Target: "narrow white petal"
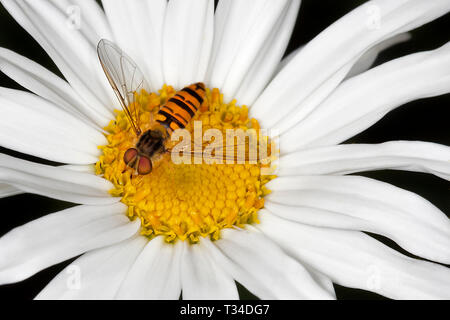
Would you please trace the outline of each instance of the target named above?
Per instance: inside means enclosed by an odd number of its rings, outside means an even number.
[[[180,269],[182,261],[181,259],[186,242],[182,241],[178,241],[174,244],[167,244],[162,236],[158,236],[150,241],[144,248],[129,272],[118,292],[116,297],[119,299],[167,299],[174,300],[180,298],[181,288]]]
[[[208,252],[215,260],[222,267],[236,280],[261,299],[328,299],[333,298],[330,293],[315,281],[313,276],[300,264],[286,254],[276,245],[264,235],[248,225],[248,230],[238,230],[226,229],[222,230],[222,238],[214,242],[204,241],[205,245],[209,248]]]
[[[259,120],[263,127],[272,128],[281,120],[286,118],[295,108],[303,108],[304,101],[332,78],[337,78],[329,89],[329,94],[343,80],[354,63],[370,48],[386,39],[420,26],[444,14],[450,10],[450,2],[446,0],[429,1],[413,0],[392,1],[388,0],[373,0],[365,3],[333,24],[304,47],[275,78],[256,101],[251,110],[251,115]],[[300,112],[297,122],[305,115]],[[276,113],[272,112],[276,107]],[[276,126],[282,128],[281,124]],[[328,95],[324,94],[324,98]]]
[[[181,269],[182,291],[182,296],[184,300],[230,300],[239,299],[237,288],[233,278],[220,267],[208,254],[208,248],[202,243],[210,240],[201,239],[200,243],[193,245],[187,245],[182,259],[183,265]]]
[[[275,1],[268,0],[256,1],[245,1],[236,0],[232,1],[220,1],[216,10],[215,19],[215,26],[213,48],[210,64],[206,78],[209,86],[219,88],[224,94],[225,101],[233,98],[246,76],[264,45],[271,37],[271,33],[277,25],[277,23],[283,16],[284,9],[289,5],[289,1],[285,0]]]
[[[411,33],[403,33],[383,41],[370,49],[359,58],[354,64],[346,76],[346,78],[350,78],[367,70],[371,67],[380,53],[388,48],[400,43],[407,41],[411,39]],[[281,61],[277,67],[276,73],[279,73],[297,54],[304,46],[300,46],[300,47],[293,51]]]
[[[305,45],[302,45],[288,54],[288,55],[281,60],[276,69],[276,70],[275,74],[277,75],[285,66],[289,64],[289,63],[298,53],[304,46]]]
[[[376,240],[361,232],[340,230],[310,226],[281,219],[266,211],[262,211],[260,217],[261,224],[257,227],[275,241],[289,254],[331,278],[334,283],[348,287],[369,290],[394,299],[450,299],[450,269],[440,265],[407,257],[389,248]]]
[[[119,198],[113,198],[108,194],[108,190],[112,189],[113,185],[108,181],[91,173],[79,172],[61,167],[56,167],[39,164],[12,157],[4,154],[0,154],[0,183],[8,185],[23,192],[27,192],[41,195],[57,199],[76,203],[97,205],[110,204],[119,201]]]
[[[40,300],[69,299],[79,299],[84,300],[91,299],[95,300],[104,299],[113,299],[131,267],[147,242],[146,238],[139,235],[135,237],[113,245],[88,252],[83,255],[68,266],[62,271],[40,292],[36,298]]]
[[[400,43],[405,42],[411,39],[411,33],[404,33],[395,36],[384,41],[376,45],[369,50],[354,64],[352,68],[347,75],[346,78],[349,78],[359,74],[369,69],[373,64],[376,60],[380,53],[388,48]]]
[[[278,135],[281,135],[300,125],[299,122],[300,120],[305,118],[322,102],[328,97],[333,90],[338,86],[342,79],[349,71],[354,64],[355,60],[353,60],[345,65],[326,80],[313,92],[302,102],[301,106],[293,110],[292,114],[288,116],[281,120],[275,129]]]
[[[179,89],[192,83],[200,81],[204,81],[204,75],[211,51],[212,41],[212,17],[214,13],[214,1],[210,0],[173,0],[168,3],[165,19],[163,42],[163,67],[165,82]]]
[[[433,174],[447,180],[450,180],[450,147],[433,143],[417,141],[393,141],[380,144],[347,144],[301,150],[281,156],[279,160],[279,168],[277,175],[281,176],[304,175],[340,175],[353,173],[357,172],[390,169],[424,172]]]
[[[17,187],[15,187],[9,184],[1,183],[0,184],[0,198],[4,198],[24,193],[24,191]],[[79,172],[83,172],[88,173],[95,174],[95,170],[94,166],[90,165],[86,166],[78,165],[66,165],[60,167],[62,168]],[[112,188],[112,185],[107,185],[107,188]],[[52,173],[51,178],[55,177]],[[15,181],[12,178],[11,181]],[[14,162],[17,160],[13,160]],[[1,168],[2,166],[3,165],[0,165]],[[27,166],[26,164],[25,167]],[[21,169],[23,168],[22,166]]]
[[[103,0],[102,3],[114,34],[114,39],[119,46],[135,61],[144,74],[152,90],[155,91],[161,88],[164,83],[164,79],[162,71],[162,46],[163,26],[167,2],[166,0],[136,1],[110,0]]]
[[[283,143],[283,152],[289,152],[303,148],[337,144],[351,137],[369,127],[380,119],[391,110],[410,101],[422,98],[439,95],[450,92],[450,42],[442,47],[432,51],[413,54],[386,63],[345,81],[318,107],[305,119],[280,137],[280,143]]]
[[[3,198],[12,196],[23,193],[21,190],[8,184],[0,183],[0,198]]]
[[[376,60],[380,53],[385,50],[400,43],[405,42],[411,39],[411,33],[403,33],[389,38],[374,46],[362,55],[355,63],[345,78],[349,78],[359,74],[369,69],[373,64]],[[277,67],[277,73],[292,60],[303,46],[301,46],[289,54],[288,56],[284,58]]]
[[[1,0],[2,4],[22,27],[29,32],[50,56],[74,90],[92,107],[105,113],[113,109],[115,99],[97,57],[95,47],[86,37],[82,30],[71,27],[70,13],[62,11],[55,3],[48,0],[35,1],[13,0]]]
[[[112,39],[112,33],[104,12],[97,2],[94,0],[53,0],[52,3],[68,16],[68,24],[72,23],[74,27],[78,28],[89,41],[92,45],[96,46],[101,38],[105,38]]]
[[[125,205],[118,203],[107,206],[79,206],[51,214],[16,228],[0,238],[0,283],[3,284],[21,281],[48,267],[88,251],[116,243],[133,236],[138,230],[140,226],[140,220],[130,222],[125,213]]]
[[[108,144],[102,133],[61,109],[49,101],[30,93],[18,90],[9,89],[0,87],[0,102],[2,114],[0,118],[0,144],[4,147],[53,161],[75,164],[88,164],[97,162],[100,152],[97,146]]]
[[[68,83],[43,67],[29,59],[4,48],[0,48],[0,70],[25,88],[44,98],[49,100],[61,108],[78,118],[83,120],[90,119],[102,127],[107,125],[111,116],[108,112],[100,113],[103,109],[97,110],[89,106],[73,89]]]
[[[74,171],[79,172],[81,172],[95,174],[95,165],[93,164],[89,165],[66,165],[60,166],[63,168]]]
[[[326,290],[333,299],[336,299],[336,295],[333,283],[329,277],[314,269],[309,266],[306,267],[306,268],[312,276],[315,281],[319,285],[325,290]]]
[[[302,0],[291,0],[289,5],[285,7],[281,17],[277,22],[268,38],[258,54],[234,97],[239,103],[247,105],[252,105],[273,76],[279,64],[288,44],[296,21],[300,6]]]
[[[198,61],[198,65],[196,66],[197,72],[193,79],[197,79],[202,82],[205,82],[206,75],[210,61],[212,50],[214,35],[214,1],[210,1],[206,10],[203,28],[200,39],[196,39],[201,42],[201,47],[199,53]]]
[[[414,254],[428,259],[444,263],[450,263],[450,221],[445,214],[426,200],[415,194],[386,183],[363,177],[351,176],[301,176],[297,177],[281,177],[269,182],[268,188],[274,192],[267,197],[267,208],[277,214],[286,218],[309,224],[327,227],[367,231],[383,235],[395,241],[404,248]]]

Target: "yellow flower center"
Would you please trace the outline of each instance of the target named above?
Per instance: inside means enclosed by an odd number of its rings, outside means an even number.
[[[137,138],[124,112],[116,110],[117,116],[105,129],[108,145],[98,147],[104,152],[96,164],[96,174],[102,176],[113,183],[114,187],[110,192],[113,196],[122,197],[121,201],[128,206],[127,214],[131,220],[138,218],[142,223],[141,233],[151,238],[162,234],[168,242],[179,239],[197,243],[200,236],[217,240],[220,236],[220,230],[224,228],[238,227],[243,228],[245,224],[258,223],[258,210],[264,206],[264,196],[270,192],[263,186],[275,176],[263,175],[261,169],[270,167],[270,162],[256,161],[237,164],[228,164],[224,159],[223,164],[207,164],[205,160],[200,164],[193,160],[191,164],[175,164],[171,159],[170,154],[166,155],[154,165],[151,173],[146,175],[133,175],[132,170],[126,167],[123,157],[126,150],[135,146]],[[248,118],[248,110],[246,106],[236,106],[236,100],[226,104],[218,89],[207,90],[205,100],[200,109],[185,129],[193,133],[194,129],[193,121],[201,121],[203,132],[212,128],[220,130],[226,136],[226,129],[260,130],[257,120]],[[136,96],[141,126],[145,129],[145,124],[150,123],[162,105],[176,93],[172,87],[166,85],[156,94],[143,91]]]

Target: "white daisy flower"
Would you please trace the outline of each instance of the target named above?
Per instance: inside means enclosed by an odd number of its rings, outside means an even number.
[[[377,180],[346,174],[381,169],[397,169],[429,173],[450,180],[450,148],[438,144],[414,141],[394,141],[375,145],[339,144],[372,125],[393,109],[412,100],[450,93],[450,43],[431,51],[412,54],[367,70],[377,53],[385,46],[404,39],[405,33],[449,12],[450,0],[372,0],[353,10],[281,62],[300,8],[300,0],[220,0],[215,11],[213,0],[163,0],[137,1],[103,0],[103,9],[93,0],[0,0],[4,7],[42,46],[65,77],[65,81],[34,62],[7,49],[0,48],[0,70],[33,93],[0,87],[0,146],[67,165],[58,167],[44,165],[0,154],[0,198],[26,192],[80,204],[17,227],[0,238],[0,285],[21,281],[54,264],[79,256],[38,294],[38,299],[178,299],[181,293],[184,299],[238,299],[235,280],[261,299],[334,299],[333,284],[369,290],[390,298],[450,298],[450,270],[441,264],[450,264],[450,222],[444,213],[420,196]],[[146,177],[127,181],[122,173],[124,148],[132,146],[130,126],[123,113],[114,114],[119,105],[99,62],[95,48],[101,38],[110,39],[130,55],[143,72],[154,94],[141,96],[148,106],[158,106],[175,92],[167,84],[178,90],[199,80],[206,83],[208,106],[198,115],[204,126],[223,129],[230,125],[251,125],[280,131],[280,153],[278,177],[262,177],[258,166],[185,165],[178,170],[156,170]],[[410,253],[434,262],[409,258],[363,233],[370,232],[388,237]],[[82,24],[69,27],[67,7],[82,9]],[[249,107],[249,121],[244,105]],[[149,117],[148,109],[140,115]]]

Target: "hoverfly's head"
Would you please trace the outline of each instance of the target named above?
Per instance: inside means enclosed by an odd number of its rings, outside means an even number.
[[[152,162],[147,156],[139,154],[137,149],[133,148],[129,148],[125,153],[123,158],[126,165],[131,168],[135,169],[139,175],[144,175],[149,174],[152,170]]]

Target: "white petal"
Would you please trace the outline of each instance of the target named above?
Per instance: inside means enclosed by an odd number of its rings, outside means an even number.
[[[328,93],[332,92],[347,74],[352,66],[367,50],[384,40],[422,25],[445,14],[450,8],[450,2],[446,0],[429,1],[415,0],[392,1],[386,0],[374,0],[365,3],[333,24],[305,46],[275,78],[257,100],[251,110],[251,116],[257,118],[263,127],[272,128],[282,119],[295,117],[298,123],[305,115],[302,111],[297,115],[290,114],[296,108],[302,108],[305,101],[325,84],[329,86]],[[334,85],[329,84],[331,78],[335,78]],[[324,98],[328,95],[324,93],[320,95]],[[276,113],[272,112],[276,107]]]
[[[2,112],[0,119],[0,145],[7,148],[57,162],[77,164],[86,164],[95,163],[101,153],[97,146],[107,144],[106,138],[97,130],[62,110],[47,100],[27,92],[0,87],[0,104]]]
[[[214,1],[210,0],[173,0],[168,3],[165,19],[163,42],[163,64],[164,76],[166,83],[172,85],[178,89],[198,81],[204,81],[204,76],[211,51],[214,8]]]
[[[328,291],[316,282],[311,274],[300,264],[286,254],[276,245],[261,233],[249,226],[247,230],[222,229],[222,239],[213,242],[203,241],[209,248],[208,252],[215,260],[221,266],[235,279],[243,285],[250,291],[261,299],[328,299],[332,298]]]
[[[200,243],[192,245],[187,245],[184,251],[183,262],[183,266],[181,269],[182,291],[182,296],[184,300],[232,300],[239,299],[238,293],[234,279],[219,266],[208,254],[208,248],[202,243],[209,240],[201,239]]]
[[[289,1],[285,0],[275,1],[268,0],[254,1],[236,1],[220,1],[216,10],[215,19],[215,26],[213,48],[210,64],[206,78],[209,86],[219,88],[224,95],[224,99],[228,101],[232,99],[237,91],[265,43],[270,38],[272,30],[277,26],[277,23],[283,16],[284,9],[289,5]]]
[[[260,218],[261,224],[257,227],[275,241],[292,256],[330,277],[333,282],[344,286],[372,291],[391,298],[400,299],[450,299],[450,269],[440,265],[407,257],[391,249],[372,238],[360,232],[338,230],[327,228],[320,228],[291,222],[277,217],[267,212],[261,211]]]
[[[68,26],[71,22],[70,13],[62,11],[55,3],[47,0],[35,1],[13,0],[1,0],[1,2],[18,23],[33,36],[49,55],[73,88],[88,104],[97,110],[102,110],[102,114],[115,108],[113,102],[116,101],[99,62],[94,45],[90,43],[82,31]]]
[[[281,176],[302,175],[339,175],[357,172],[390,169],[413,171],[430,173],[438,176],[444,179],[450,180],[450,147],[433,143],[414,141],[393,141],[380,144],[347,144],[301,150],[279,157],[279,168],[277,175]]]
[[[113,299],[126,275],[147,242],[147,238],[140,236],[135,237],[107,247],[94,250],[86,253],[69,265],[62,271],[40,292],[36,298],[45,300],[52,299],[80,299],[84,300],[91,299]]]
[[[103,10],[95,0],[53,0],[52,3],[68,15],[70,20],[73,24],[77,24],[79,22],[78,28],[89,41],[92,45],[96,46],[101,38],[106,38],[111,39],[112,35],[111,30]]]
[[[303,44],[296,49],[291,52],[285,57],[281,60],[276,69],[275,75],[276,74],[278,74],[285,66],[289,64],[289,63],[298,53],[304,46]]]
[[[29,192],[65,201],[84,204],[101,205],[114,203],[120,200],[119,198],[113,198],[107,192],[112,189],[113,185],[108,181],[91,173],[79,172],[64,168],[39,164],[12,157],[4,154],[0,154],[0,184],[6,184],[24,192]]]
[[[347,75],[346,78],[349,78],[359,74],[369,69],[373,64],[376,60],[380,53],[388,48],[400,43],[405,42],[411,39],[411,33],[404,33],[395,36],[384,41],[376,45],[369,50],[354,64],[352,68]]]
[[[388,48],[400,43],[405,42],[411,39],[411,33],[404,33],[392,37],[385,40],[374,46],[362,55],[354,64],[351,69],[346,76],[346,78],[350,78],[367,70],[371,67],[376,60],[380,53]],[[278,64],[276,71],[276,73],[279,73],[297,54],[304,46],[300,46],[300,47],[293,51]]]
[[[112,116],[108,112],[101,114],[102,109],[98,110],[91,107],[84,101],[80,97],[67,82],[57,76],[33,61],[4,48],[0,48],[0,70],[25,88],[46,99],[78,118],[83,120],[90,119],[102,127],[106,126]]]
[[[292,0],[288,6],[286,6],[280,18],[277,22],[268,38],[258,54],[234,97],[240,104],[252,105],[273,76],[279,64],[289,42],[296,20],[299,11],[301,0]]]
[[[450,221],[445,214],[426,200],[415,194],[386,183],[363,177],[351,176],[300,176],[291,178],[285,177],[280,177],[268,183],[268,188],[274,192],[267,197],[268,202],[273,202],[283,206],[267,204],[267,208],[275,213],[287,218],[309,224],[327,227],[367,231],[384,235],[395,241],[404,248],[414,254],[428,259],[444,263],[450,263]]]
[[[3,198],[12,196],[23,193],[21,190],[8,184],[0,183],[0,198]]]
[[[66,165],[60,166],[63,168],[74,171],[79,172],[90,173],[95,175],[95,165],[93,164],[89,165]]]
[[[103,0],[102,3],[114,34],[114,39],[119,46],[135,61],[144,74],[153,91],[160,89],[164,83],[162,68],[162,39],[164,18],[167,4],[166,0],[133,1],[111,0]]]
[[[333,283],[329,277],[314,269],[309,266],[305,267],[319,286],[320,285],[324,290],[326,290],[333,299],[336,299],[336,295]]]
[[[167,244],[162,236],[158,236],[148,242],[129,272],[117,294],[117,299],[168,299],[172,300],[180,298],[181,288],[180,271],[181,259],[184,247],[187,244],[183,241],[178,241],[174,244]]]
[[[386,63],[347,80],[343,83],[317,108],[305,119],[280,137],[280,143],[283,143],[283,152],[290,152],[301,148],[334,144],[341,142],[351,137],[369,127],[391,110],[410,101],[427,97],[440,95],[450,91],[450,42],[444,46],[436,50],[409,55]]]
[[[4,198],[24,193],[24,191],[20,189],[9,184],[0,183],[0,198]],[[88,173],[95,174],[95,170],[94,166],[90,165],[89,166],[73,165],[64,165],[66,166],[61,166],[61,168],[67,169],[79,172],[83,172]],[[112,185],[108,185],[107,188],[111,187],[112,189]],[[17,160],[13,160],[14,163]],[[51,176],[53,179],[53,174]],[[13,179],[10,181],[14,181]],[[0,167],[2,166],[1,164]]]
[[[136,234],[140,226],[140,219],[131,223],[125,214],[125,206],[120,203],[107,206],[79,206],[51,214],[16,228],[0,238],[0,284],[12,283],[23,280],[41,270],[85,252],[119,242]]]
[[[276,135],[281,135],[286,132],[295,130],[297,126],[302,126],[300,120],[305,118],[322,102],[327,98],[330,94],[339,84],[344,76],[347,75],[356,60],[353,60],[345,65],[335,73],[322,83],[323,84],[313,92],[302,102],[301,107],[297,107],[293,112],[293,113],[281,120],[275,129]],[[283,152],[285,151],[283,147]]]

